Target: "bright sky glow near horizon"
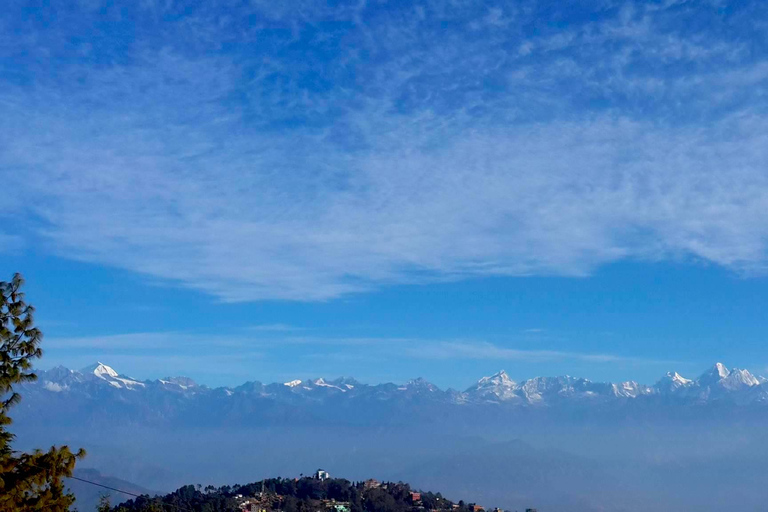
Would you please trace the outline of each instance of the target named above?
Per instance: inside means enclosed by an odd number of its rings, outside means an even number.
[[[441,386],[461,388],[504,367],[513,378],[563,374],[651,383],[671,369],[693,377],[716,361],[768,374],[768,95],[768,6],[763,2],[450,2],[188,2],[165,0],[118,3],[84,0],[66,7],[11,0],[0,14],[0,173],[5,192],[0,207],[0,280],[22,271],[46,337],[43,368],[61,364],[76,368],[100,360],[141,379],[182,373],[212,385],[346,375],[371,383],[423,376]]]

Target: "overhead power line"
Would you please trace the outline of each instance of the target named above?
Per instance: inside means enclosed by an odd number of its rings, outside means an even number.
[[[119,489],[105,485],[75,476],[71,476],[67,479],[71,479],[86,483],[103,488],[135,497],[141,497],[142,495]]]
[[[138,494],[120,489],[82,478],[74,476],[70,476],[65,478],[79,481],[88,484],[109,490],[125,494],[137,498],[147,495]],[[159,502],[160,505],[164,507],[166,506],[171,507],[184,512],[194,512],[193,510],[170,503]],[[27,461],[24,462],[31,466],[43,470],[49,469],[37,465]],[[13,450],[12,453],[24,453]]]
[[[72,476],[68,478],[92,485],[128,495],[134,497],[139,498],[147,495],[142,495],[123,490],[105,485],[85,479],[78,477]],[[163,507],[168,506],[184,512],[194,512],[193,510],[170,503],[165,503],[161,501],[158,503]]]

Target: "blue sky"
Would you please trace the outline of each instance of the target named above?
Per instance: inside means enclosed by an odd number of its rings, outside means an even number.
[[[0,15],[0,174],[7,192],[0,207],[0,268],[25,274],[47,338],[44,365],[82,366],[98,358],[138,378],[184,373],[211,384],[349,374],[370,382],[424,376],[441,385],[460,387],[503,366],[516,378],[567,372],[596,379],[635,378],[649,383],[669,369],[695,374],[716,360],[765,373],[768,362],[764,339],[768,249],[767,6],[761,2],[416,2],[105,2],[86,0],[64,7],[11,1]]]

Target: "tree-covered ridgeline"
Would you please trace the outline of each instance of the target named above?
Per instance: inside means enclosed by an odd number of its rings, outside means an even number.
[[[24,294],[21,290],[24,283],[22,276],[16,273],[9,282],[0,282],[0,512],[67,512],[74,502],[74,496],[66,490],[63,479],[71,476],[77,459],[81,458],[86,454],[82,449],[74,453],[66,446],[57,447],[53,446],[46,451],[36,450],[31,453],[21,453],[12,449],[14,435],[7,429],[12,422],[9,412],[22,399],[17,390],[20,384],[36,380],[36,376],[32,370],[32,362],[42,356],[41,344],[42,334],[34,323],[34,308],[26,303]]]
[[[442,497],[439,493],[424,492],[414,493],[409,485],[404,483],[379,483],[374,481],[354,482],[344,479],[325,479],[305,477],[299,479],[273,478],[245,485],[223,486],[218,488],[187,485],[165,496],[152,498],[145,496],[131,500],[111,509],[112,512],[150,512],[173,511],[204,512],[228,512],[240,510],[298,512],[336,511],[363,512],[397,512],[436,511],[473,512],[473,504],[466,504],[462,501],[455,503]]]

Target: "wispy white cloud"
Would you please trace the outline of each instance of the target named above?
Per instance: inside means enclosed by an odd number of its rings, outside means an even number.
[[[55,352],[82,349],[90,355],[98,351],[105,353],[128,354],[138,351],[145,355],[153,352],[162,353],[174,352],[183,347],[221,354],[258,351],[261,355],[290,348],[305,352],[308,357],[320,358],[359,357],[358,350],[368,357],[380,357],[384,354],[405,353],[410,357],[426,359],[449,359],[458,358],[533,361],[553,361],[574,360],[598,363],[625,361],[630,362],[640,362],[646,359],[609,354],[598,354],[550,350],[533,350],[507,347],[482,341],[464,340],[437,340],[425,338],[401,337],[301,337],[281,335],[266,339],[249,337],[241,335],[215,336],[169,332],[148,332],[115,335],[68,338],[53,338],[46,341],[49,349]],[[312,353],[306,350],[309,346],[323,346],[323,353]],[[343,352],[335,352],[328,347],[338,347]]]
[[[349,347],[365,347],[375,345],[381,345],[388,348],[394,345],[403,345],[422,342],[417,338],[367,337],[328,337],[299,335],[293,334],[294,328],[278,324],[269,326],[258,326],[266,329],[255,329],[259,335],[252,334],[253,328],[249,327],[233,334],[207,334],[165,331],[70,337],[56,337],[46,338],[46,349],[55,350],[87,349],[90,354],[100,350],[108,352],[121,352],[137,350],[154,350],[160,352],[176,351],[182,348],[233,351],[253,348],[271,350],[292,346],[307,345]],[[262,331],[271,333],[266,337]]]
[[[600,19],[527,38],[525,28],[536,20],[536,2],[521,9],[462,7],[431,3],[409,11],[358,8],[286,10],[273,6],[251,6],[258,26],[238,27],[245,12],[235,11],[225,18],[203,9],[161,30],[144,11],[133,14],[155,34],[113,55],[58,56],[55,44],[67,44],[65,25],[7,42],[5,57],[26,49],[45,62],[56,62],[57,75],[33,67],[33,80],[13,80],[3,73],[0,174],[18,194],[0,209],[59,255],[116,266],[201,290],[231,301],[265,299],[322,300],[391,284],[456,279],[479,275],[586,275],[602,264],[623,259],[698,259],[747,273],[765,271],[768,258],[768,102],[758,93],[768,78],[766,63],[754,57],[736,33],[686,29],[681,22],[697,12],[678,6],[674,12],[643,5],[603,10]],[[741,13],[739,30],[761,37],[750,20]],[[270,41],[272,51],[254,54],[253,41]],[[329,21],[329,28],[310,32],[308,21]],[[453,18],[459,28],[447,31],[432,26]],[[351,23],[353,29],[342,31],[330,27],[335,19]],[[216,51],[195,51],[207,43]]]
[[[555,350],[534,350],[510,348],[500,346],[485,342],[474,342],[447,341],[435,343],[426,343],[413,350],[408,351],[409,356],[428,359],[468,359],[535,362],[577,361],[591,363],[630,363],[667,364],[675,362],[632,357],[601,353],[586,353]]]
[[[177,350],[186,347],[190,349],[198,348],[230,350],[251,347],[257,343],[251,343],[251,338],[234,335],[214,335],[194,334],[168,331],[170,332],[148,332],[117,334],[100,336],[56,337],[46,338],[46,349],[53,351],[86,349],[89,354],[101,352],[151,351],[164,352]]]

